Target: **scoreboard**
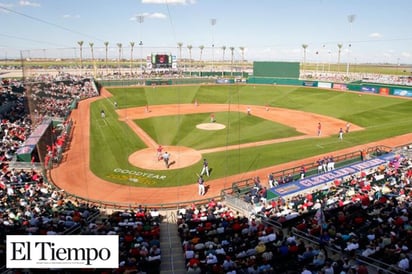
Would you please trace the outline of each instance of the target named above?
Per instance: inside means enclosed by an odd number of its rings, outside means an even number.
[[[152,53],[150,62],[151,68],[156,69],[156,68],[160,69],[164,69],[175,68],[176,66],[176,60],[175,56],[172,56],[172,54],[164,53]]]

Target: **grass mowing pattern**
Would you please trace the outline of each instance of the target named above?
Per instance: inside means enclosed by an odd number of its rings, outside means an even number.
[[[209,148],[220,147],[228,145],[234,145],[271,139],[287,138],[288,137],[302,135],[302,134],[293,129],[283,125],[254,116],[249,116],[244,113],[234,112],[216,112],[215,116],[217,120],[226,125],[226,128],[218,131],[208,131],[195,128],[197,124],[205,123],[209,123],[210,119],[210,113],[166,116],[135,120],[136,123],[155,140],[162,145],[184,146],[194,148],[199,150]]]
[[[97,101],[91,105],[91,169],[98,177],[118,183],[133,185],[133,183],[122,178],[114,178],[110,176],[116,168],[142,171],[130,165],[127,160],[128,156],[135,151],[146,147],[125,124],[117,120],[117,116],[113,109],[112,101],[116,100],[120,108],[161,104],[184,104],[193,103],[196,98],[199,103],[222,103],[258,105],[266,105],[312,112],[339,118],[364,127],[365,131],[353,132],[345,137],[343,141],[338,141],[337,134],[328,138],[315,138],[256,147],[206,154],[212,169],[212,179],[227,176],[333,151],[411,132],[412,125],[412,100],[363,94],[360,96],[356,93],[298,87],[239,85],[207,86],[182,86],[109,89],[114,97]],[[185,126],[198,121],[209,121],[209,114],[203,115],[190,115],[178,117],[158,117],[139,121],[155,140],[163,140],[172,144],[193,143],[193,147],[200,147],[213,138],[209,135],[207,141],[197,142],[185,131]],[[201,170],[201,161],[190,167],[178,170],[158,171],[152,173],[168,176],[166,180],[144,186],[174,186],[192,183],[196,180],[195,173]],[[231,119],[238,119],[239,125],[232,125],[253,139],[258,138],[261,133],[254,128],[250,127],[235,114]],[[167,137],[162,130],[162,118],[180,121],[172,121],[174,133]],[[236,129],[227,133],[225,128],[225,144],[241,139],[236,134]],[[107,124],[101,125],[100,109],[105,109]],[[226,138],[230,133],[234,133],[232,137]],[[214,133],[220,134],[219,130]]]

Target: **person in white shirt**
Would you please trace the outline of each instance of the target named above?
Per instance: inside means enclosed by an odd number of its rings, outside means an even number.
[[[359,245],[356,239],[351,239],[353,240],[347,243],[347,247],[343,250],[348,251],[357,250],[359,247]]]
[[[409,260],[404,253],[401,253],[400,255],[400,259],[397,265],[400,269],[408,271],[410,267],[410,263]]]

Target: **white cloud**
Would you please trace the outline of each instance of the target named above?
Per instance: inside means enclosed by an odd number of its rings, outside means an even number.
[[[408,58],[412,57],[412,54],[409,52],[402,52],[401,55],[403,57]]]
[[[195,4],[196,2],[196,0],[142,0],[141,3],[144,4],[176,4],[180,5]]]
[[[33,2],[26,0],[20,0],[19,3],[20,6],[25,6],[36,7],[40,7],[40,4],[35,2]]]
[[[137,17],[139,16],[143,16],[145,18],[163,19],[167,18],[167,16],[165,14],[156,12],[154,13],[143,13],[135,15],[130,18],[131,21],[137,21]]]
[[[12,8],[13,6],[13,4],[9,3],[0,3],[0,7],[8,8]]]
[[[6,9],[10,9],[13,7],[13,4],[9,3],[0,3],[0,12],[6,13],[10,13],[11,12]],[[5,8],[5,9],[2,9],[2,7]]]
[[[374,38],[382,38],[382,35],[380,33],[376,32],[369,34],[369,37]]]
[[[80,15],[76,15],[67,14],[63,15],[63,18],[67,19],[74,18],[80,18]]]
[[[149,18],[156,18],[163,19],[167,17],[165,14],[156,12],[157,13],[153,13],[147,16]]]

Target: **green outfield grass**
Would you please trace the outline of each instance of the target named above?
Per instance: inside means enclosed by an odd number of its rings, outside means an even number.
[[[209,85],[183,86],[128,88],[108,89],[114,96],[93,102],[91,109],[91,169],[97,176],[116,183],[152,187],[172,186],[195,183],[195,174],[201,170],[201,161],[181,170],[155,171],[141,170],[128,164],[128,156],[138,150],[146,147],[125,123],[119,121],[112,103],[117,100],[119,108],[150,105],[177,104],[192,104],[196,98],[200,104],[205,103],[264,105],[287,108],[331,116],[362,126],[365,130],[347,134],[342,142],[338,142],[337,135],[326,138],[313,138],[285,143],[281,143],[242,149],[230,150],[202,155],[208,159],[212,171],[211,179],[228,176],[341,149],[411,132],[412,124],[412,100],[390,97],[384,97],[365,94],[360,96],[356,93],[298,87],[238,85],[219,86]],[[292,136],[299,134],[288,127],[254,117],[248,117],[241,113],[229,113],[218,112],[217,121],[228,121],[231,129],[204,133],[195,128],[195,123],[208,121],[210,114],[196,114],[145,119],[134,121],[148,132],[151,137],[158,142],[164,144],[189,146],[197,149]],[[144,172],[164,176],[162,180],[148,178],[140,175]],[[106,111],[106,118],[103,122],[99,115],[102,108]],[[132,176],[117,171],[121,169],[135,172]],[[131,177],[138,177],[138,183],[132,182]],[[315,130],[317,121],[313,121]]]

